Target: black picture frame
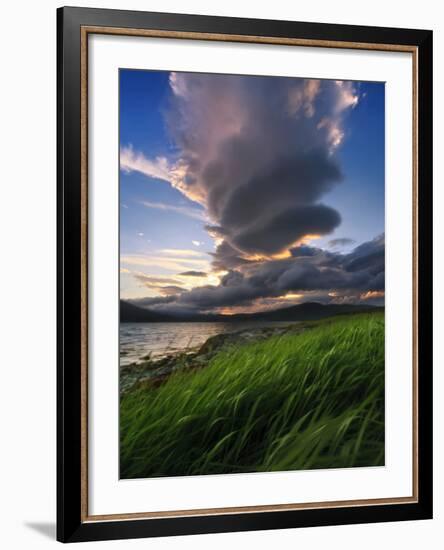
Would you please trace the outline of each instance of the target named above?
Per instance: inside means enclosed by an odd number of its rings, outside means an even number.
[[[419,30],[265,20],[83,8],[65,7],[57,10],[57,120],[58,238],[58,313],[57,449],[58,455],[57,478],[57,540],[69,542],[257,530],[424,519],[432,518],[432,31]],[[87,521],[82,513],[82,485],[85,481],[82,471],[82,392],[80,371],[82,349],[81,234],[81,133],[81,29],[85,26],[205,33],[388,45],[403,45],[415,47],[417,52],[417,178],[418,184],[417,207],[417,335],[418,357],[417,396],[417,422],[418,490],[416,502],[244,513],[232,513],[108,521]]]

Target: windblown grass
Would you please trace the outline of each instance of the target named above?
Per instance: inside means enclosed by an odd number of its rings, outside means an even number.
[[[121,478],[211,474],[368,466],[384,465],[384,316],[380,313],[332,318],[299,335],[290,334],[222,351],[213,358],[208,366],[197,372],[175,374],[163,385],[156,389],[138,389],[122,396],[120,411],[121,453]]]

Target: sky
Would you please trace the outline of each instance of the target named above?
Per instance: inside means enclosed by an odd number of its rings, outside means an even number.
[[[384,297],[384,83],[323,80],[296,78],[146,71],[121,69],[120,76],[120,298],[150,309],[177,314],[201,312],[235,313],[274,309],[309,301],[383,305]]]

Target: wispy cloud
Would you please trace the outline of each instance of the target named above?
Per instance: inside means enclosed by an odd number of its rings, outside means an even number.
[[[378,290],[374,291],[368,291],[360,295],[360,299],[365,301],[370,300],[376,300],[384,298],[385,294],[386,293],[382,290]]]
[[[149,208],[173,212],[199,220],[204,221],[207,219],[204,212],[195,208],[189,206],[173,205],[165,203],[160,202],[142,201],[141,204],[146,207]]]
[[[123,171],[127,172],[136,171],[150,177],[167,181],[171,181],[169,161],[164,157],[156,157],[155,159],[151,160],[144,156],[143,153],[134,151],[132,147],[128,146],[129,147],[122,147],[120,151],[120,166]]]
[[[206,259],[196,257],[174,256],[168,256],[157,253],[152,255],[133,254],[121,256],[120,260],[122,265],[157,268],[172,271],[181,271],[193,269],[201,270],[205,270],[209,269],[210,261]]]
[[[120,152],[120,166],[121,170],[128,173],[133,172],[137,172],[149,177],[169,182],[172,187],[176,188],[189,199],[200,204],[205,205],[204,197],[200,191],[189,189],[186,184],[186,175],[187,167],[181,159],[174,163],[162,156],[158,156],[153,159],[148,158],[140,151],[135,151],[131,145],[121,147]]]
[[[131,270],[127,268],[121,268],[121,273],[129,274],[142,286],[146,288],[149,296],[168,296],[177,295],[183,292],[188,291],[203,284],[210,285],[217,285],[220,279],[217,274],[210,272],[191,270],[178,273],[173,273],[166,275],[159,275],[153,276],[138,270]],[[159,260],[155,262],[159,265]],[[139,262],[138,267],[142,267]]]
[[[156,287],[165,285],[181,285],[180,281],[174,278],[170,277],[162,277],[160,276],[156,277],[150,276],[140,272],[134,272],[133,274],[136,278],[145,283],[149,286],[153,286]]]
[[[134,272],[133,275],[136,280],[142,285],[147,288],[157,291],[161,296],[167,296],[178,295],[186,290],[182,285],[181,281],[172,278],[164,277],[154,277],[148,276],[143,273],[139,272]]]
[[[183,272],[179,274],[179,276],[188,277],[207,277],[208,274],[206,272],[191,270],[189,271]]]

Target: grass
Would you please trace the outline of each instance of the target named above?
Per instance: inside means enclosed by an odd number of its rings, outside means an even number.
[[[159,388],[134,390],[122,396],[120,413],[121,477],[126,478],[211,474],[368,466],[384,465],[384,313],[331,317],[299,335],[290,334],[220,351],[201,371],[174,374]]]

